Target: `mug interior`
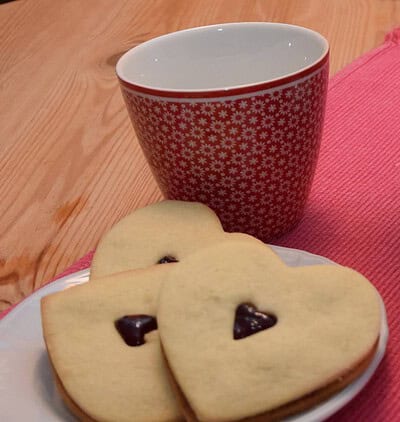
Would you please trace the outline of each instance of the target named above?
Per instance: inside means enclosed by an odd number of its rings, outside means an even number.
[[[195,28],[181,31],[162,36],[143,43],[124,54],[118,62],[116,69],[118,77],[124,81],[137,86],[152,89],[170,91],[192,91],[223,90],[277,80],[294,75],[314,65],[328,53],[328,43],[325,38],[316,32],[305,28],[292,25],[275,23],[232,23]]]

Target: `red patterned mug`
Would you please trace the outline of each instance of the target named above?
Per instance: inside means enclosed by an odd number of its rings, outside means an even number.
[[[247,232],[267,242],[286,232],[298,223],[303,213],[315,169],[321,138],[327,89],[329,48],[326,40],[316,32],[293,25],[270,23],[232,23],[190,29],[169,34],[146,42],[130,50],[121,57],[116,68],[126,105],[139,141],[160,189],[167,198],[203,202],[215,210],[227,231]]]

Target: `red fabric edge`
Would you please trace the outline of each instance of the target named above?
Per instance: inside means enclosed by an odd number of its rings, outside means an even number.
[[[330,79],[328,91],[329,90],[333,89],[337,84],[342,82],[353,73],[371,60],[382,54],[384,54],[394,46],[399,45],[400,41],[400,27],[394,29],[390,32],[386,34],[383,44],[366,53],[346,66],[338,72]]]
[[[42,289],[51,283],[63,277],[76,272],[86,269],[90,267],[94,251],[91,251],[77,261],[76,262],[54,278],[47,282],[34,291],[36,292]],[[29,295],[23,299],[0,313],[0,321],[15,308],[25,300],[31,296]]]

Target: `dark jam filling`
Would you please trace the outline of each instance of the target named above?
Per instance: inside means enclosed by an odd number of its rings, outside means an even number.
[[[266,329],[273,327],[277,323],[277,319],[275,315],[263,312],[258,310],[253,304],[247,303],[242,303],[236,309],[233,333],[234,340],[244,338]]]
[[[161,264],[170,263],[179,262],[175,257],[170,255],[167,255],[163,257],[157,262],[157,264]]]
[[[127,315],[115,321],[115,326],[117,330],[127,345],[132,346],[139,346],[144,344],[145,342],[144,336],[149,332],[157,329],[157,321],[155,317],[147,315]]]

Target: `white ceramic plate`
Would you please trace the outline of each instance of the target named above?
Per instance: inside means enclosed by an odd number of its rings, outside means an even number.
[[[24,421],[39,422],[76,421],[64,406],[55,389],[42,335],[40,311],[40,299],[44,296],[87,281],[89,277],[89,270],[84,270],[62,278],[38,290],[22,302],[0,321],[0,398],[1,420],[9,422],[20,422]],[[388,335],[388,330],[384,305],[382,300],[382,322],[379,345],[375,357],[365,372],[349,386],[325,402],[309,411],[288,419],[286,422],[312,422],[324,420],[340,409],[356,396],[374,374],[385,352]],[[321,264],[333,264],[328,259],[302,251],[274,246],[275,250],[286,263],[291,266],[299,266]]]

